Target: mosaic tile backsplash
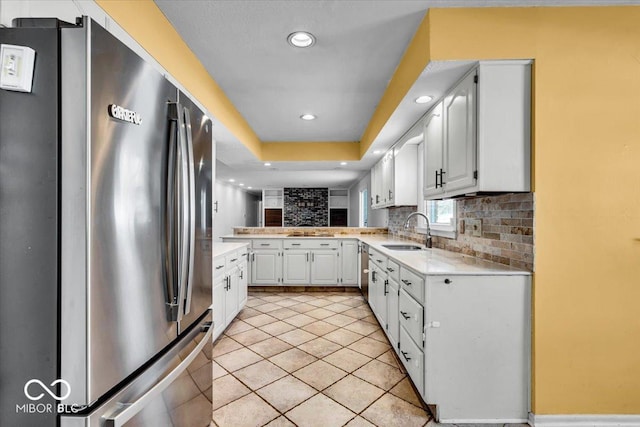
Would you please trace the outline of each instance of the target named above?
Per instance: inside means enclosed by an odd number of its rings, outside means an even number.
[[[329,225],[328,192],[328,188],[284,188],[284,201],[283,224],[286,227],[298,227],[302,226],[313,227],[325,227]]]
[[[457,199],[457,237],[453,239],[437,236],[433,236],[433,247],[465,254],[530,271],[534,269],[534,193],[515,193],[500,195],[461,199]],[[416,233],[414,228],[403,230],[405,218],[418,208],[412,207],[389,208],[389,233],[395,237],[425,243],[425,235]],[[469,220],[480,220],[481,236],[474,236]],[[415,225],[412,219],[411,225]]]

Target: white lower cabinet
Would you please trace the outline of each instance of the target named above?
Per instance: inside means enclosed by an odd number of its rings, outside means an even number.
[[[424,393],[424,354],[420,346],[415,343],[402,324],[400,327],[400,333],[399,348],[400,358],[416,388],[422,396]]]
[[[248,248],[227,253],[226,256],[219,256],[214,259],[213,313],[214,328],[213,335],[213,341],[217,338],[233,320],[246,303],[247,299],[247,260]]]
[[[358,240],[346,240],[341,242],[340,280],[340,284],[345,285],[357,285],[359,277],[359,268],[358,263],[359,263]]]
[[[369,304],[406,369],[411,380],[427,404],[435,406],[437,421],[445,423],[518,423],[527,421],[529,409],[530,353],[530,327],[531,277],[527,275],[422,275],[372,250],[372,255],[369,264]]]
[[[530,276],[428,276],[426,286],[425,327],[425,402],[437,405],[437,416],[440,422],[473,422],[481,420],[499,420],[503,422],[526,422],[529,410],[530,352],[530,305],[531,301]]]
[[[213,296],[213,320],[214,324],[213,337],[213,341],[222,334],[226,327],[225,316],[225,308],[227,276],[223,274],[214,279]]]
[[[399,330],[399,294],[400,292],[398,283],[389,275],[388,282],[388,290],[386,304],[387,302],[387,319],[386,330],[387,336],[394,350],[398,354]]]
[[[338,282],[338,251],[335,249],[320,249],[311,251],[311,285],[336,285]]]
[[[309,283],[311,270],[310,265],[310,252],[306,250],[295,249],[291,250],[285,249],[283,257],[283,278],[282,283],[286,285],[297,285]]]
[[[280,250],[268,249],[254,249],[251,257],[252,271],[252,284],[259,285],[276,285],[280,284],[282,275],[282,262]]]
[[[378,321],[383,329],[386,330],[387,318],[387,303],[386,292],[388,284],[387,274],[382,270],[370,259],[369,265],[370,271],[369,291],[368,293],[369,303],[372,307],[372,310]]]
[[[265,286],[293,285],[302,286],[308,285],[329,286],[357,286],[359,281],[359,256],[357,239],[306,238],[302,237],[277,239],[268,238],[256,239],[246,239],[252,248],[248,260],[248,285]],[[223,242],[237,242],[245,240],[233,238],[223,238]]]

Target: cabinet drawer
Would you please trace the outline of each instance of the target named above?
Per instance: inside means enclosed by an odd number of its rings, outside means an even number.
[[[403,326],[400,326],[400,333],[399,346],[400,358],[414,384],[418,390],[420,395],[424,395],[424,353],[416,345],[412,340]]]
[[[413,340],[420,346],[422,346],[423,340],[424,311],[423,307],[401,288],[399,299],[399,315],[400,325],[404,327]]]
[[[425,302],[424,301],[424,279],[420,276],[407,269],[403,266],[400,270],[400,280],[402,288],[404,289],[421,303]]]
[[[386,270],[387,264],[387,257],[372,249],[370,249],[369,252],[369,256],[371,260],[372,260],[374,264],[386,272],[388,271]]]
[[[234,267],[241,261],[240,258],[240,253],[241,252],[238,251],[227,254],[225,257],[225,259],[226,269],[230,269]]]
[[[286,240],[282,243],[285,249],[337,249],[339,246],[339,242],[336,240],[318,240],[314,238],[310,239],[296,239]]]
[[[255,249],[282,249],[282,240],[272,239],[257,239],[252,241],[252,247]]]
[[[389,277],[390,277],[399,282],[400,278],[400,267],[397,263],[390,259],[388,259],[386,269],[388,273]]]
[[[225,274],[226,270],[226,257],[222,256],[217,256],[219,257],[214,258],[213,271],[214,269],[214,277],[217,278]]]

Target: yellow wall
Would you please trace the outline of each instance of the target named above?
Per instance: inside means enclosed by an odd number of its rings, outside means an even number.
[[[356,161],[360,160],[360,144],[357,142],[262,142],[262,159],[268,161],[333,161],[337,160],[348,161]]]
[[[535,58],[535,215],[534,366],[534,414],[640,414],[640,7],[609,7],[600,8],[431,9],[430,14],[430,55],[433,60],[485,58]]]

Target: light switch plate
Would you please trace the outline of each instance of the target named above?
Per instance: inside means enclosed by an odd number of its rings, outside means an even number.
[[[482,220],[480,219],[465,219],[465,234],[469,234],[473,236],[480,237],[482,236]]]
[[[35,51],[29,47],[5,44],[0,45],[0,89],[24,92],[31,92],[32,88],[33,75],[35,55]]]

